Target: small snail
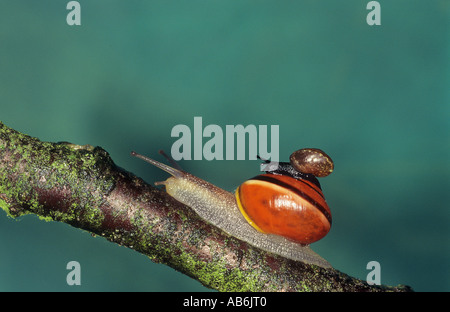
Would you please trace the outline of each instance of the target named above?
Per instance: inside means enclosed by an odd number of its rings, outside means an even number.
[[[331,213],[322,193],[320,184],[316,177],[322,177],[332,172],[333,164],[331,158],[319,149],[302,149],[293,153],[290,158],[290,162],[280,162],[274,167],[267,166],[266,173],[257,176],[242,183],[233,194],[178,168],[174,168],[134,152],[130,154],[144,160],[173,175],[164,182],[156,182],[155,185],[164,185],[167,193],[179,201],[192,208],[200,217],[231,235],[261,249],[295,260],[327,268],[332,267],[328,262],[310,249],[309,244],[323,238],[331,228]]]

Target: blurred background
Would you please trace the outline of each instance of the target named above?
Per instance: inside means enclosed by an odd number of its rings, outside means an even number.
[[[81,1],[81,26],[67,26],[67,1],[45,0],[38,1],[2,0],[0,4],[0,120],[8,126],[46,141],[66,141],[104,147],[118,165],[140,176],[150,183],[167,178],[166,174],[130,156],[131,149],[158,159],[158,149],[169,151],[176,138],[171,137],[171,128],[182,123],[193,129],[193,116],[203,117],[203,125],[216,124],[225,129],[225,125],[279,125],[280,160],[287,161],[291,151],[304,147],[320,147],[334,159],[336,169],[331,176],[321,179],[322,188],[333,213],[333,227],[327,237],[311,246],[338,270],[366,280],[368,262],[374,260],[381,264],[381,283],[389,285],[406,284],[418,291],[449,291],[450,229],[449,197],[450,155],[450,2],[443,0],[419,1],[381,1],[381,26],[368,26],[366,1],[225,1],[162,1]],[[62,223],[41,221],[32,215],[13,220],[0,210],[0,291],[208,291],[201,284],[164,265],[154,263],[143,255]],[[259,173],[259,161],[203,161],[181,161],[185,170],[231,191],[243,181]],[[68,286],[66,264],[73,259],[81,264],[81,286]]]

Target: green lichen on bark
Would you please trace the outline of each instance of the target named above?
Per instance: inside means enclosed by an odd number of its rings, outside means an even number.
[[[201,219],[188,207],[176,201],[166,193],[147,184],[141,179],[115,165],[106,151],[99,147],[81,146],[65,142],[57,143],[42,142],[37,139],[20,133],[0,123],[0,206],[12,218],[32,213],[48,221],[52,220],[63,222],[101,236],[113,242],[133,249],[146,255],[154,261],[166,264],[179,271],[198,280],[207,287],[222,291],[410,291],[409,286],[373,286],[333,269],[325,269],[283,258],[258,249],[227,234]]]
[[[0,129],[0,152],[2,160],[0,167],[0,205],[10,216],[15,217],[25,214],[34,213],[48,220],[62,221],[70,224],[85,223],[95,227],[101,226],[102,216],[98,208],[103,200],[103,195],[113,188],[114,182],[113,178],[105,179],[98,179],[98,175],[104,175],[104,163],[109,159],[106,152],[99,148],[93,149],[88,146],[84,147],[66,143],[54,143],[42,142],[35,138],[20,133],[1,124]]]

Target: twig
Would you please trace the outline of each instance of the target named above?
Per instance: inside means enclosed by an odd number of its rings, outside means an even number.
[[[42,142],[37,139],[20,133],[0,123],[0,205],[12,218],[31,213],[49,220],[60,221],[104,237],[110,241],[136,250],[148,256],[155,262],[163,263],[199,281],[207,287],[221,291],[411,291],[411,287],[400,285],[395,287],[371,285],[333,269],[326,269],[293,261],[255,248],[227,234],[202,220],[188,207],[178,202],[162,191],[147,184],[140,178],[116,166],[106,151],[99,147],[83,146],[67,143],[56,143]]]

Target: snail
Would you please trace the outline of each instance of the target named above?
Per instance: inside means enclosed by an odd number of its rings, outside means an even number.
[[[321,150],[308,148],[296,151],[291,155],[290,162],[269,163],[266,159],[265,173],[257,176],[242,183],[233,194],[178,168],[172,167],[132,151],[131,155],[139,158],[173,175],[165,181],[155,183],[155,185],[164,185],[167,193],[177,200],[190,207],[204,220],[216,226],[232,236],[242,240],[256,247],[290,259],[327,268],[332,267],[327,261],[310,249],[309,244],[323,238],[331,228],[331,213],[322,193],[320,184],[316,177],[322,177],[331,173],[333,169],[333,163],[330,157]]]

